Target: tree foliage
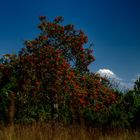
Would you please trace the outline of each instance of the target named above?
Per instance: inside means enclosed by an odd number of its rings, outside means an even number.
[[[17,122],[24,122],[41,121],[56,120],[60,121],[69,122],[80,116],[89,121],[93,123],[98,122],[99,116],[102,115],[99,122],[103,124],[107,121],[109,117],[107,113],[111,111],[116,104],[120,104],[119,101],[120,97],[110,86],[109,81],[93,73],[89,72],[88,66],[95,60],[90,47],[89,48],[84,46],[88,41],[87,37],[82,30],[76,30],[73,25],[62,25],[63,17],[58,17],[53,20],[53,22],[48,21],[43,15],[40,19],[41,23],[38,26],[41,32],[40,34],[36,39],[25,42],[25,47],[20,51],[18,55],[8,54],[1,58],[0,67],[0,95],[1,105],[0,110],[1,114],[0,119],[8,117],[7,113],[8,109],[8,105],[10,101],[10,95],[14,93],[14,101],[15,105],[14,120]],[[132,99],[128,97],[125,98],[127,99],[123,99],[123,104]],[[129,107],[133,106],[133,101],[132,103]]]

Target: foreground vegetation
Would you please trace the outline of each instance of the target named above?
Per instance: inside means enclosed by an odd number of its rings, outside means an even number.
[[[0,130],[0,139],[3,140],[72,140],[70,139],[77,140],[139,140],[140,134],[140,132],[136,131],[130,131],[126,129],[117,129],[109,131],[105,133],[102,133],[102,131],[100,129],[86,128],[79,126],[79,125],[65,126],[62,124],[58,124],[60,123],[54,124],[49,123],[47,124],[43,124],[25,125],[15,125],[14,127],[8,128],[3,128],[3,126]]]

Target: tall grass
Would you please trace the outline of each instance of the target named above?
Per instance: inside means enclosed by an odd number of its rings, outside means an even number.
[[[50,123],[48,124],[42,124],[24,125],[16,125],[8,127],[0,127],[0,140],[140,140],[140,132],[136,131],[137,132],[131,132],[127,130],[121,130],[111,131],[103,134],[99,129],[89,129],[82,127],[78,125],[65,126],[61,124],[57,123],[58,124]]]

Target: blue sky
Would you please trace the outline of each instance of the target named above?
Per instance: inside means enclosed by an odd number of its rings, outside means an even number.
[[[90,66],[90,70],[95,72],[102,68],[108,69],[112,71],[123,80],[128,83],[132,79],[136,78],[136,75],[140,74],[140,64],[139,60],[140,54],[140,1],[138,0],[68,0],[22,0],[0,0],[0,54],[11,53],[17,53],[23,46],[23,41],[30,39],[34,39],[39,33],[37,26],[39,22],[38,17],[41,15],[45,15],[50,20],[59,15],[64,17],[66,24],[71,23],[75,25],[77,29],[82,29],[88,35],[90,42],[94,42],[94,54],[97,60]]]

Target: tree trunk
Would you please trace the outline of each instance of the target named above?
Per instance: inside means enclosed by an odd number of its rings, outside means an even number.
[[[14,124],[14,120],[15,110],[15,93],[11,92],[9,95],[8,106],[8,125],[11,126]]]

